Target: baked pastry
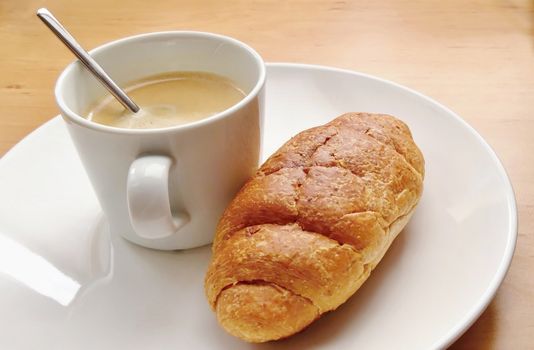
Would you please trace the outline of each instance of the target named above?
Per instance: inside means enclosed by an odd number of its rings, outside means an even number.
[[[335,309],[347,300],[364,282],[381,259],[392,242],[409,220],[422,193],[424,170],[424,158],[412,139],[409,128],[401,121],[389,115],[358,113],[347,113],[324,125],[303,131],[291,139],[269,158],[243,187],[225,211],[218,225],[213,245],[213,257],[206,276],[205,283],[207,298],[221,325],[231,334],[249,342],[261,342],[283,338],[300,331],[324,313]]]

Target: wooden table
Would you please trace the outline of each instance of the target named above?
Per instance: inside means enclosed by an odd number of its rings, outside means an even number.
[[[496,297],[482,316],[451,348],[456,349],[525,349],[534,347],[534,278],[528,276],[534,272],[534,3],[530,1],[481,0],[477,1],[283,1],[175,1],[115,0],[67,1],[1,0],[0,5],[0,156],[31,131],[58,113],[53,96],[53,86],[59,73],[73,57],[34,16],[35,10],[44,3],[88,49],[111,40],[138,33],[165,30],[188,29],[217,32],[235,37],[255,47],[267,61],[301,62],[335,66],[365,72],[398,82],[432,96],[457,112],[479,131],[500,156],[515,187],[519,213],[519,235],[514,259],[510,270]]]

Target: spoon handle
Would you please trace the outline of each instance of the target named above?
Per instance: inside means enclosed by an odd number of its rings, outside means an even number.
[[[81,46],[74,38],[61,24],[46,8],[42,8],[37,11],[37,15],[58,38],[64,43],[85,66],[124,107],[135,113],[140,109],[128,96],[109,76],[103,69]]]

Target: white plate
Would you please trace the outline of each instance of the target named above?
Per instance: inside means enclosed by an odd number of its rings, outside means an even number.
[[[396,115],[409,125],[426,159],[425,191],[415,215],[365,285],[343,306],[319,320],[302,333],[287,340],[262,345],[257,348],[298,349],[309,347],[331,349],[423,349],[444,347],[461,335],[486,307],[503,279],[512,257],[516,238],[516,209],[511,185],[496,155],[476,132],[451,111],[421,94],[384,80],[352,72],[322,67],[290,64],[270,64],[268,70],[264,155],[268,155],[292,135],[305,128],[324,123],[346,111],[382,112]],[[118,237],[110,237],[105,220],[61,120],[55,117],[15,146],[0,162],[0,349],[238,349],[255,347],[229,336],[219,327],[204,298],[203,279],[210,254],[208,247],[178,252],[161,252],[137,247]]]

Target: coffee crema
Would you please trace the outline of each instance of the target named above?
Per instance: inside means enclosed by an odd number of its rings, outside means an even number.
[[[140,107],[140,112],[134,113],[125,109],[113,96],[109,95],[96,103],[86,114],[86,118],[94,122],[114,127],[134,129],[143,129],[162,128],[191,123],[211,116],[229,108],[243,99],[246,94],[228,78],[212,73],[205,72],[175,71],[146,77],[128,84],[124,89],[136,104]]]

